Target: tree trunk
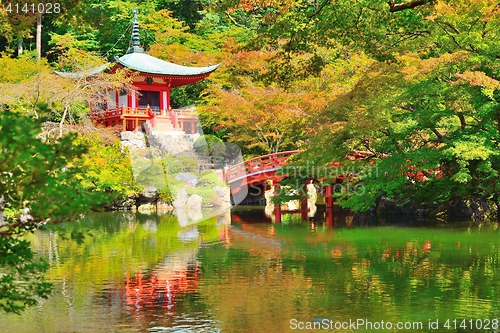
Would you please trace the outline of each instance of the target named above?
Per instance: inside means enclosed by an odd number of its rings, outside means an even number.
[[[22,55],[23,53],[23,38],[21,37],[19,37],[18,46],[18,56]]]
[[[42,28],[42,15],[43,14],[39,13],[37,18],[36,37],[36,50],[38,59],[42,58],[41,57],[41,48],[42,40],[41,42]]]
[[[59,137],[62,137],[63,133],[63,125],[68,112],[69,106],[65,106],[61,121],[59,125]]]

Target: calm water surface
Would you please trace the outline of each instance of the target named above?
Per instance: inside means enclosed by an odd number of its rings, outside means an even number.
[[[0,333],[105,332],[287,332],[301,324],[310,325],[331,319],[333,324],[364,319],[375,325],[383,320],[386,326],[378,330],[362,326],[352,329],[329,326],[331,332],[494,332],[495,322],[487,321],[500,317],[500,241],[497,224],[464,223],[451,225],[445,224],[421,227],[392,224],[388,226],[355,226],[349,216],[338,215],[332,228],[321,221],[299,222],[300,216],[287,216],[282,224],[272,224],[261,211],[240,209],[226,216],[183,227],[179,226],[175,217],[124,213],[91,214],[80,221],[37,232],[31,239],[37,252],[50,260],[51,268],[47,278],[55,284],[52,296],[20,316],[3,314],[0,318]],[[397,329],[397,322],[418,326]],[[439,320],[437,329],[429,329],[429,322]],[[491,329],[476,329],[480,324]],[[387,321],[394,325],[390,330]]]

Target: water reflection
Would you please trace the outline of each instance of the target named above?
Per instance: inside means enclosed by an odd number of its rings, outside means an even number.
[[[499,318],[500,274],[498,224],[460,224],[422,228],[412,228],[395,226],[359,227],[350,214],[337,211],[330,225],[321,216],[302,223],[299,215],[285,215],[281,224],[272,223],[261,210],[240,208],[227,214],[194,224],[181,225],[174,216],[125,213],[93,214],[78,222],[38,232],[32,239],[35,250],[49,258],[52,267],[48,276],[55,284],[55,290],[50,299],[19,317],[12,315],[0,317],[3,332],[290,332],[290,320],[312,321],[316,318],[333,318],[337,321],[347,321],[362,318],[374,321],[417,321],[426,323],[430,320]],[[425,327],[405,332],[436,332]],[[450,329],[439,331],[456,332],[461,330]]]

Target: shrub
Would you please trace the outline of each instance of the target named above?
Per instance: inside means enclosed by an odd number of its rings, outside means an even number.
[[[225,145],[220,138],[213,135],[208,134],[200,136],[195,142],[194,147],[195,151],[199,154],[205,156],[210,156],[217,158],[223,157],[226,149]]]

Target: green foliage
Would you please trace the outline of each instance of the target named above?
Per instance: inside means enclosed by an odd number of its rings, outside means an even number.
[[[49,295],[51,284],[44,281],[42,273],[46,271],[48,267],[47,263],[41,259],[35,258],[28,241],[17,238],[0,237],[0,309],[5,312],[12,312],[18,314],[27,307],[37,304],[37,298],[41,297],[45,298]]]
[[[135,184],[129,157],[125,150],[124,152],[118,139],[111,143],[104,143],[103,139],[96,134],[90,136],[80,135],[77,141],[88,146],[88,152],[83,156],[82,163],[85,168],[85,172],[78,175],[78,178],[86,189],[95,192],[103,192],[111,198],[118,198],[122,199],[128,196],[133,196],[141,189]]]
[[[147,162],[147,167],[143,168],[139,175],[137,175],[136,180],[137,184],[143,188],[154,186],[158,189],[168,191],[168,184],[167,175],[165,169],[165,164],[161,158],[154,158]]]
[[[100,194],[90,193],[80,181],[79,176],[86,171],[79,160],[86,151],[86,147],[75,142],[75,135],[67,135],[54,142],[45,142],[40,139],[40,125],[32,119],[9,111],[0,113],[0,184],[0,310],[18,313],[28,306],[36,304],[37,297],[44,297],[48,295],[50,285],[44,282],[42,274],[47,268],[45,262],[35,259],[28,242],[19,238],[25,232],[37,229],[43,224],[69,221],[77,218],[91,209],[99,206],[105,200]]]
[[[160,201],[164,203],[171,203],[173,200],[172,194],[168,188],[164,188],[166,189],[159,189],[157,192],[158,196]]]
[[[222,157],[225,152],[225,146],[221,139],[215,136],[210,134],[206,134],[201,136],[195,141],[194,146],[195,151],[200,155],[205,156]]]
[[[363,175],[349,179],[349,186],[362,186],[364,194],[344,194],[344,205],[356,211],[365,211],[374,206],[378,197],[382,195],[419,204],[432,204],[446,202],[457,197],[482,196],[498,202],[500,190],[496,180],[500,169],[499,149],[500,129],[498,106],[499,89],[498,60],[493,57],[499,46],[493,41],[499,36],[500,31],[492,26],[500,17],[494,1],[485,0],[466,3],[452,0],[426,3],[413,8],[390,11],[390,5],[383,1],[366,0],[354,3],[341,1],[332,5],[328,3],[311,17],[311,4],[289,11],[287,21],[278,20],[266,35],[276,37],[280,27],[286,29],[285,46],[278,56],[293,63],[294,56],[317,44],[327,47],[332,40],[320,40],[321,33],[326,32],[350,52],[363,52],[372,58],[370,65],[362,70],[348,86],[344,81],[345,93],[337,96],[309,124],[315,127],[310,136],[310,144],[300,158],[296,165],[307,163],[330,168],[333,161],[346,162],[346,156],[357,150],[365,150],[374,154],[367,161],[359,162],[359,167],[378,168],[377,177]],[[327,60],[321,73],[338,60]],[[319,33],[311,38],[303,31]]]
[[[25,55],[21,57],[17,58],[12,58],[3,53],[4,54],[0,54],[0,83],[6,84],[9,83],[21,83],[26,81],[33,77],[42,72],[49,72],[50,68],[45,60],[39,61],[30,57],[29,55]]]
[[[198,165],[196,161],[190,158],[182,156],[177,156],[167,155],[163,160],[166,172],[169,174],[173,174],[187,172],[198,172]]]
[[[86,152],[86,147],[74,142],[75,135],[67,135],[52,143],[44,142],[39,137],[41,126],[31,119],[5,110],[0,115],[0,129],[2,133],[0,137],[0,169],[2,173],[0,181],[0,191],[2,199],[2,211],[8,209],[11,213],[0,226],[0,234],[10,234],[36,228],[40,222],[53,221],[62,221],[77,217],[92,208],[99,206],[104,198],[98,194],[92,194],[83,186],[78,178],[84,171],[78,160]]]

